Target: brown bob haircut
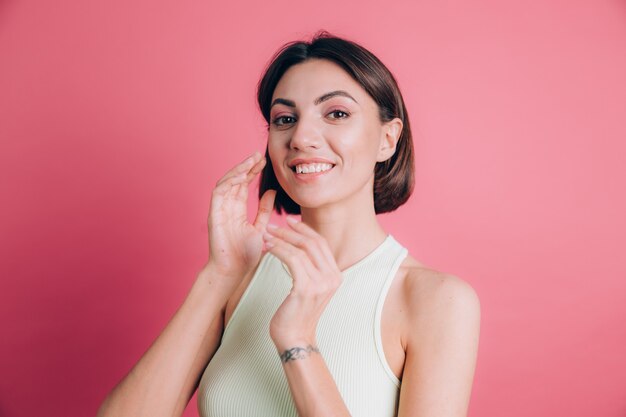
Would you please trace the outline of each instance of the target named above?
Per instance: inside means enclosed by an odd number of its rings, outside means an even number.
[[[388,160],[376,163],[373,190],[375,213],[379,214],[393,211],[406,202],[412,193],[414,184],[414,164],[412,136],[406,107],[394,76],[375,55],[354,42],[334,36],[324,29],[316,33],[310,42],[295,41],[284,44],[273,56],[257,86],[257,99],[260,110],[266,122],[269,132],[271,102],[274,91],[283,74],[292,66],[314,58],[330,60],[343,68],[353,79],[359,83],[378,105],[380,121],[384,123],[398,117],[403,123],[403,128],[397,143],[395,152]],[[280,185],[275,175],[267,146],[264,154],[268,161],[261,174],[259,189],[259,198],[269,189],[276,189],[274,207],[277,213],[300,214],[300,206],[287,195]]]

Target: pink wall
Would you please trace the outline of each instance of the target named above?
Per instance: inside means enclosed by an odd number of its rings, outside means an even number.
[[[0,321],[0,416],[93,416],[101,399],[145,351],[181,303],[207,256],[206,218],[211,188],[227,168],[255,149],[264,149],[263,122],[255,107],[255,85],[268,58],[284,42],[305,36],[321,28],[356,40],[376,53],[396,74],[409,109],[418,153],[416,191],[409,203],[381,221],[423,263],[469,280],[481,297],[483,315],[480,352],[469,416],[548,417],[624,416],[626,412],[625,308],[626,272],[622,257],[625,245],[626,3],[616,0],[509,2],[498,1],[396,2],[324,1],[294,6],[294,2],[163,2],[158,6],[149,1],[63,2],[4,0],[0,2]],[[197,416],[195,396],[184,415]]]

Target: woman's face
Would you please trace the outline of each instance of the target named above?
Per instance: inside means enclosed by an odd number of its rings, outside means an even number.
[[[268,150],[277,179],[287,194],[302,207],[319,207],[346,199],[352,199],[357,203],[373,205],[373,191],[374,169],[376,162],[388,159],[395,150],[395,144],[402,128],[400,118],[383,125],[380,121],[377,105],[364,89],[338,65],[331,61],[322,59],[313,59],[290,67],[284,74],[273,92],[268,143]]]

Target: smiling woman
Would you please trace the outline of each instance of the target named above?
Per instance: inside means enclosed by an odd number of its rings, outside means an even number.
[[[376,163],[374,167],[374,204],[376,213],[391,212],[407,201],[412,191],[414,182],[414,166],[412,137],[408,115],[401,93],[392,74],[375,55],[352,41],[340,39],[322,31],[309,43],[295,41],[286,44],[275,54],[259,83],[258,102],[260,110],[266,120],[270,138],[281,135],[278,131],[293,129],[298,120],[297,113],[306,118],[307,105],[317,109],[319,118],[324,115],[329,124],[341,126],[370,122],[387,123],[394,121],[397,129],[401,129],[393,155],[389,158]],[[259,198],[268,189],[277,189],[275,206],[278,213],[300,214],[300,204],[294,202],[278,181],[271,164],[267,164],[262,174]],[[321,86],[346,85],[347,89],[336,89],[332,91],[324,91],[309,102],[302,102],[299,108],[295,100],[281,93],[288,88],[295,93],[311,85],[311,79],[318,80]],[[294,76],[294,69],[309,67],[308,75],[300,71]],[[372,134],[381,127],[361,126]],[[269,145],[265,156],[271,160]]]
[[[264,157],[257,151],[225,174],[215,185],[208,219],[210,256],[183,305],[154,344],[103,403],[99,415],[180,415],[198,388],[198,407],[201,417],[256,416],[425,416],[458,417],[466,415],[475,367],[480,323],[480,306],[476,293],[465,280],[424,266],[379,225],[376,215],[394,210],[408,200],[413,188],[413,147],[407,111],[396,82],[390,71],[370,52],[356,43],[321,32],[309,42],[290,42],[275,54],[258,85],[258,104],[267,123],[268,139]],[[252,224],[246,213],[248,185],[261,173],[258,214]],[[272,210],[302,217],[287,216],[287,228],[268,223]]]

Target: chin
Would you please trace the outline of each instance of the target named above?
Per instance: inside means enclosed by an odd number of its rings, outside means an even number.
[[[320,200],[319,198],[299,198],[297,195],[295,199],[291,196],[290,196],[293,201],[302,208],[315,208],[323,204]]]
[[[333,201],[318,194],[319,195],[312,195],[302,196],[302,195],[290,196],[294,202],[300,206],[301,212],[303,208],[304,209],[316,209],[332,205]]]

